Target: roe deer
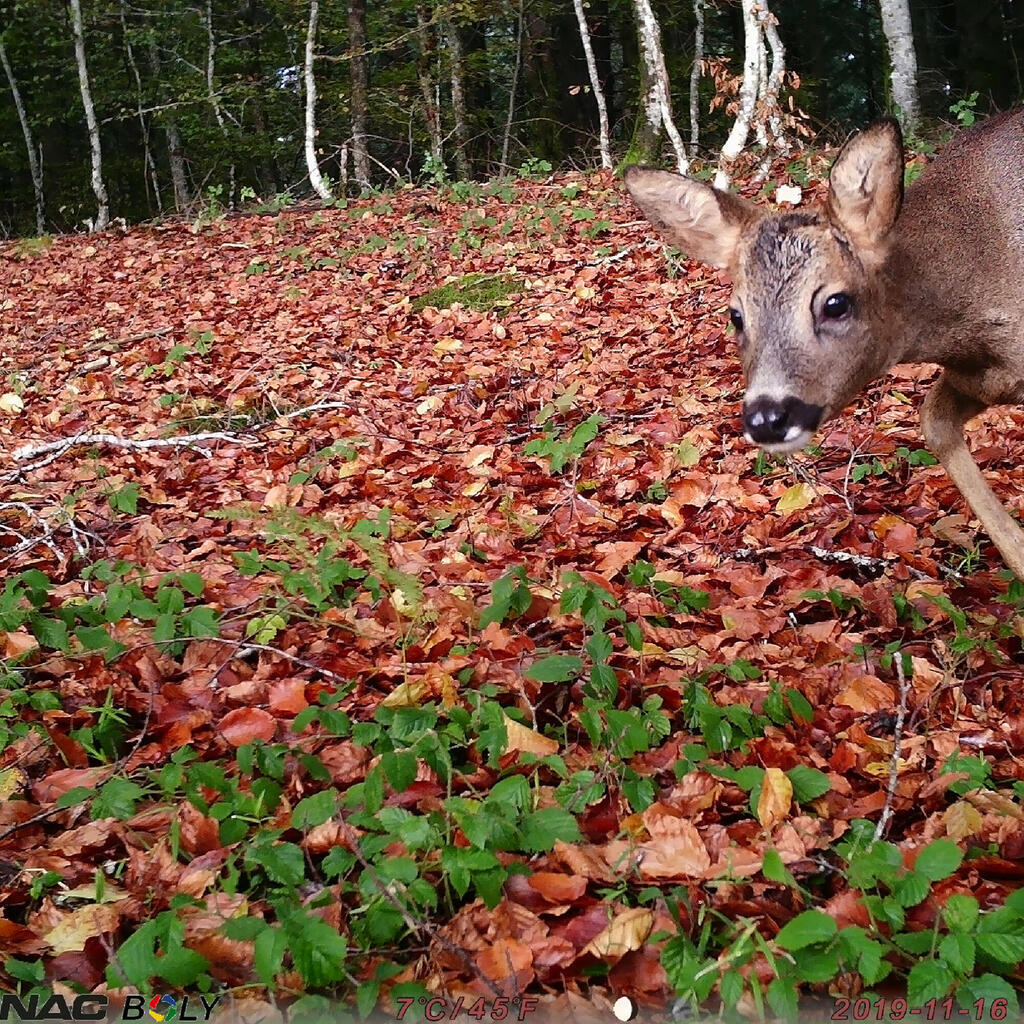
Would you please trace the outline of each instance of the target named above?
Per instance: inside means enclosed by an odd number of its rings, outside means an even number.
[[[854,136],[841,151],[830,172],[828,202],[823,210],[769,213],[740,198],[666,171],[630,167],[624,181],[645,216],[688,256],[727,271],[732,278],[731,318],[736,330],[747,390],[742,413],[746,437],[774,454],[803,447],[822,423],[838,414],[866,384],[899,362],[933,362],[944,368],[920,410],[924,438],[968,502],[1009,568],[1024,580],[1024,535],[983,477],[964,440],[963,424],[990,405],[1024,402],[1024,109],[998,115],[956,138],[905,195],[902,135],[896,121],[883,121]]]

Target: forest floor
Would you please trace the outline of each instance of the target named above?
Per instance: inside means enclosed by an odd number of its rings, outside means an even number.
[[[232,1020],[276,1019],[283,1007],[322,1019],[328,997],[361,1013],[413,1020],[427,1009],[507,1019],[609,1020],[616,998],[663,1016],[675,996],[756,1016],[810,995],[841,1000],[869,990],[929,998],[1003,998],[1024,952],[1024,909],[996,910],[1024,877],[1024,597],[921,442],[915,414],[935,368],[899,366],[788,464],[763,457],[741,437],[739,363],[726,329],[728,290],[717,273],[678,259],[655,238],[610,175],[386,193],[328,210],[305,208],[6,244],[0,250],[0,773],[0,988],[11,992],[192,994],[219,995]],[[1019,508],[1021,411],[990,410],[973,429],[971,444],[1000,495]],[[869,844],[879,818],[889,843]]]

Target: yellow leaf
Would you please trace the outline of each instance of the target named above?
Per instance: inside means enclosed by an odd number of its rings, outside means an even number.
[[[6,769],[0,770],[0,801],[5,801],[11,798],[12,795],[20,789],[25,780],[25,773],[20,769],[16,767],[11,767]]]
[[[433,395],[426,398],[416,406],[416,411],[418,415],[424,415],[441,407],[443,403],[442,397]]]
[[[44,936],[45,941],[49,944],[54,955],[83,950],[88,939],[113,931],[118,927],[120,920],[120,913],[115,907],[91,904],[70,913]]]
[[[793,791],[792,782],[782,770],[776,767],[769,767],[765,771],[762,787],[757,806],[757,817],[762,827],[769,828],[786,819],[792,801]]]
[[[504,719],[508,741],[506,749],[533,754],[539,757],[544,757],[556,753],[559,748],[558,742],[535,731],[510,718],[506,713]]]
[[[20,396],[12,392],[7,392],[0,396],[0,410],[10,415],[16,415],[24,410],[24,403]]]
[[[813,489],[805,483],[801,482],[789,487],[780,498],[775,509],[781,514],[786,514],[803,509],[812,504],[815,499],[816,495]]]
[[[608,957],[619,957],[642,947],[654,924],[654,912],[645,908],[633,908],[622,913],[605,929],[592,939],[582,951],[582,955],[590,954],[601,959]]]
[[[948,807],[943,816],[943,820],[947,834],[952,840],[961,841],[979,832],[983,821],[981,813],[973,806],[966,801],[960,800]]]
[[[462,348],[462,342],[452,337],[445,337],[438,341],[434,346],[434,351],[438,353],[448,353],[457,351]]]
[[[673,452],[676,460],[682,468],[689,468],[697,464],[700,459],[700,453],[696,446],[688,439],[684,438],[680,443],[673,448]]]
[[[381,701],[381,705],[389,708],[417,706],[427,692],[428,688],[425,682],[419,680],[400,684]]]

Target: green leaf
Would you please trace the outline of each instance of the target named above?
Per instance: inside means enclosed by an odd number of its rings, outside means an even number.
[[[254,965],[262,981],[267,988],[272,988],[276,974],[283,970],[283,959],[289,937],[281,927],[268,928],[256,937],[254,945]]]
[[[912,1006],[922,1006],[931,999],[940,1000],[947,995],[955,980],[953,975],[943,963],[933,960],[925,960],[912,967],[907,977],[907,1001]]]
[[[398,752],[385,752],[381,758],[381,767],[389,784],[396,793],[404,792],[416,779],[418,764],[416,756],[410,751],[400,751]]]
[[[893,898],[897,900],[902,907],[911,907],[917,905],[927,898],[931,888],[928,878],[922,873],[915,871],[909,871],[902,877],[893,882],[891,886]]]
[[[34,613],[29,616],[28,623],[33,633],[41,647],[59,651],[67,653],[70,649],[67,627],[64,622],[58,619],[51,619]]]
[[[1015,965],[1024,959],[1024,935],[1018,932],[992,933],[981,931],[979,927],[976,939],[978,947],[995,960],[1008,965]],[[984,918],[980,926],[984,927]]]
[[[199,574],[192,572],[183,572],[178,575],[178,583],[182,587],[194,597],[201,597],[204,590],[204,582],[202,578]]]
[[[974,897],[963,894],[955,894],[950,896],[942,910],[943,916],[947,926],[951,931],[960,932],[968,932],[974,927],[979,915],[979,903]],[[1024,890],[1017,890],[1018,894]]]
[[[246,855],[247,862],[261,866],[271,880],[286,886],[298,886],[305,877],[305,860],[303,852],[299,846],[291,843],[265,842],[259,846],[250,848]]]
[[[11,957],[3,962],[4,971],[13,977],[30,984],[39,985],[44,981],[45,973],[42,960],[29,961],[21,960]]]
[[[626,641],[629,647],[633,650],[639,652],[643,650],[643,634],[639,625],[634,622],[626,622],[623,626],[623,630]]]
[[[954,843],[947,839],[937,839],[920,850],[913,869],[932,881],[939,881],[952,875],[960,866],[963,860],[963,851]]]
[[[764,855],[762,865],[762,873],[765,879],[795,887],[797,883],[794,877],[785,866],[778,851],[774,849],[767,849]]]
[[[958,973],[964,975],[973,974],[975,962],[975,942],[969,935],[961,934],[948,934],[941,941],[938,948],[939,955],[946,964]]]
[[[727,1009],[734,1009],[743,994],[745,983],[743,976],[738,969],[730,969],[723,974],[719,987],[719,993],[723,1003]]]
[[[1017,992],[1006,980],[992,973],[985,973],[976,978],[971,979],[957,989],[957,998],[962,1006],[973,1007],[974,1003],[979,1003],[984,1007],[985,1015],[980,1019],[998,1021],[1018,1021],[1019,1008]]]
[[[137,802],[146,794],[142,787],[128,779],[118,777],[114,777],[101,787],[92,805],[91,814],[94,820],[106,817],[113,817],[123,821],[134,815]]]
[[[578,656],[566,655],[551,655],[537,661],[527,668],[525,674],[528,678],[541,682],[563,682],[573,679],[582,671],[583,665],[582,661]]]
[[[804,765],[797,765],[785,772],[793,786],[793,797],[800,803],[806,803],[823,795],[831,789],[831,783],[827,775],[820,771]]]
[[[558,839],[570,844],[580,841],[581,837],[575,817],[560,807],[545,807],[531,813],[523,819],[521,831],[521,849],[531,852],[545,852],[551,850]]]
[[[838,929],[835,919],[822,911],[808,909],[791,920],[781,929],[776,937],[778,945],[791,951],[796,951],[817,943],[829,941],[837,934]]]
[[[338,794],[334,789],[327,789],[299,801],[292,813],[291,823],[293,828],[304,829],[315,827],[329,820],[336,813]]]

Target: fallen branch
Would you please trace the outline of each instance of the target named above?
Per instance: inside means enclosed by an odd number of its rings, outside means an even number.
[[[893,749],[890,764],[889,779],[885,803],[874,833],[874,840],[880,840],[892,815],[892,807],[898,782],[903,730],[907,712],[910,688],[904,669],[902,652],[898,651],[894,654],[894,664],[899,684],[900,694],[893,734]]]

